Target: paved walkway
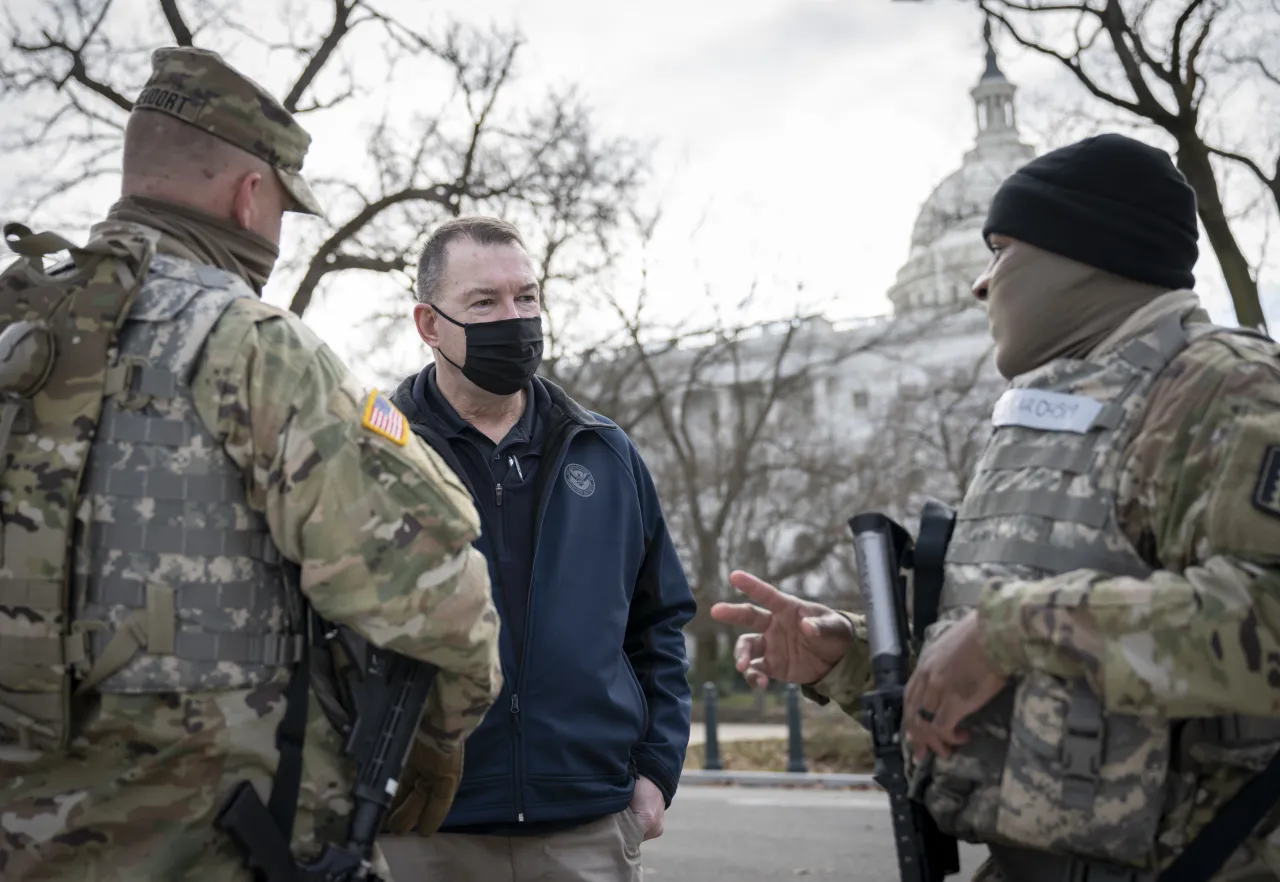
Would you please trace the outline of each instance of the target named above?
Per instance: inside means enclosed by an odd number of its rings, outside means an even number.
[[[665,835],[642,846],[645,882],[776,882],[803,877],[819,880],[857,880],[861,882],[895,882],[899,878],[887,797],[882,793],[683,786],[666,816]],[[962,843],[960,847],[962,873],[949,877],[947,882],[965,882],[986,856],[986,849]]]
[[[786,739],[788,735],[787,725],[783,724],[760,724],[720,723],[717,727],[717,738],[720,743],[735,741],[747,741],[777,739]],[[706,739],[704,723],[694,722],[691,728],[689,745],[703,745]]]
[[[888,800],[883,793],[759,788],[682,786],[666,818],[664,835],[642,845],[643,882],[782,882],[800,877],[831,882],[895,882],[899,879]],[[961,872],[946,882],[966,882],[987,854],[985,849],[961,843]],[[402,852],[387,846],[395,882],[425,882],[409,872]]]

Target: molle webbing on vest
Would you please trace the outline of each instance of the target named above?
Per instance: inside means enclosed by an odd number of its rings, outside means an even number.
[[[994,577],[1033,579],[1084,569],[1143,578],[1151,572],[1115,521],[1115,499],[1120,455],[1141,420],[1145,402],[1160,372],[1190,341],[1180,313],[1170,315],[1148,331],[1093,361],[1052,362],[1015,381],[996,406],[995,428],[977,468],[971,487],[957,514],[957,527],[947,554],[948,574],[942,605],[945,610],[975,605],[983,586]]]
[[[161,255],[155,259],[153,271],[121,337],[117,391],[106,408],[86,476],[87,518],[77,536],[77,566],[73,586],[79,627],[85,632],[88,670],[78,689],[106,692],[193,691],[239,688],[287,676],[287,667],[302,658],[301,614],[294,606],[295,567],[281,558],[263,516],[248,506],[243,477],[197,414],[188,384],[204,342],[224,310],[238,298],[253,296],[243,282],[224,272]]]
[[[1199,745],[1211,745],[1215,748],[1245,749],[1266,747],[1280,741],[1280,718],[1231,715],[1218,717],[1190,719],[1180,722],[1180,750],[1185,755],[1196,750]]]
[[[243,497],[244,487],[238,476],[224,475],[176,475],[157,472],[135,473],[114,473],[109,473],[104,481],[105,493],[114,497],[174,501],[186,500],[199,502],[222,503],[237,501]],[[126,431],[117,433],[108,432],[98,436],[103,439],[156,444],[163,446],[180,447],[186,443],[188,427],[183,423],[149,419],[126,414],[116,414],[111,422],[120,427],[124,419]],[[254,513],[253,517],[262,524],[260,516]]]
[[[1039,489],[1035,490],[1020,490],[988,495],[972,506],[968,506],[958,520],[972,520],[984,518],[1025,514],[1082,524],[1097,529],[1104,527],[1110,513],[1105,500],[1092,497],[1071,497],[1049,490]]]
[[[1157,882],[1159,875],[1155,870],[1139,870],[1101,862],[1083,861],[1078,858],[1036,850],[1012,847],[999,844],[991,844],[990,850],[997,866],[1003,874],[1001,878],[1014,882]]]
[[[1087,474],[1092,464],[1092,450],[1086,446],[1077,449],[1059,447],[1006,446],[993,451],[985,466],[991,471],[1005,471],[1032,468],[1043,468],[1059,471],[1072,475]]]
[[[111,551],[121,549],[193,557],[244,557],[272,563],[279,562],[279,557],[267,532],[233,532],[219,527],[203,528],[168,525],[153,526],[147,522],[151,519],[125,518],[124,522],[103,524],[92,531],[90,542],[91,550],[97,553],[99,558],[105,560]]]
[[[5,371],[0,371],[0,572],[0,743],[47,751],[64,749],[69,741],[72,672],[87,660],[83,635],[70,624],[67,597],[75,516],[85,467],[109,386],[109,366],[116,354],[117,335],[137,297],[154,255],[154,237],[135,227],[122,227],[96,235],[81,249],[52,233],[33,234],[21,225],[6,225],[4,232],[12,250],[24,256],[0,274],[0,333],[7,334]],[[44,256],[67,249],[72,260],[54,271],[45,271]]]
[[[116,364],[107,371],[107,393],[115,396],[129,391],[138,396],[159,398],[167,400],[173,397],[177,391],[177,381],[171,372],[148,367],[136,362]]]
[[[947,555],[942,607],[953,612],[976,604],[985,585],[996,579],[1037,579],[1085,568],[1138,577],[1148,576],[1151,568],[1135,551],[1116,520],[1115,507],[1121,454],[1135,430],[1160,370],[1188,344],[1179,314],[1107,354],[1088,360],[1057,360],[1013,381],[992,414],[995,427],[960,509]],[[924,799],[950,815],[955,828],[981,840],[1063,852],[1077,852],[1093,860],[1140,864],[1158,827],[1160,791],[1170,756],[1168,730],[1133,717],[1107,716],[1085,681],[1067,683],[1034,671],[1012,681],[1013,703],[1006,730],[959,748],[949,759],[936,758]],[[957,804],[955,793],[969,794]]]
[[[969,544],[960,554],[948,555],[948,562],[954,564],[971,563],[985,565],[998,560],[1003,566],[1018,566],[1037,571],[1043,576],[1059,575],[1081,569],[1092,569],[1117,575],[1144,579],[1151,574],[1151,568],[1123,553],[1111,553],[1093,546],[1078,549],[1047,547],[1043,544],[1009,539],[983,543]],[[976,606],[986,582],[976,580],[963,583],[951,584],[945,588],[943,606],[947,609]]]

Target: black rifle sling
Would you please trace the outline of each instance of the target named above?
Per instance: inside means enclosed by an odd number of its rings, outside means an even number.
[[[1159,882],[1208,882],[1242,843],[1246,840],[1265,816],[1280,800],[1280,750],[1266,768],[1251,779],[1240,789],[1159,877]]]
[[[301,657],[285,690],[286,710],[276,730],[276,745],[278,752],[278,763],[268,804],[268,810],[282,834],[286,843],[291,842],[302,776],[303,752],[308,718],[311,636],[305,629]]]
[[[912,636],[917,648],[923,643],[926,629],[937,620],[945,576],[944,566],[947,548],[954,530],[956,513],[952,508],[931,498],[923,506],[918,534],[914,549],[913,613]]]

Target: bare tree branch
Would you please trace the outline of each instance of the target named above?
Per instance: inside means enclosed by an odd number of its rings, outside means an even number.
[[[338,250],[379,214],[390,207],[409,201],[426,201],[448,206],[452,204],[453,190],[444,186],[437,186],[426,189],[408,188],[389,195],[367,205],[324,241],[311,259],[306,274],[299,284],[290,303],[290,310],[301,317],[310,304],[316,288],[325,275],[346,268],[338,263]],[[348,260],[355,258],[348,255]]]
[[[178,8],[177,0],[160,0],[160,5],[165,18],[169,25],[178,46],[194,46],[194,39],[192,33],[186,24]]]
[[[385,100],[386,86],[398,65],[410,65],[415,81],[456,84],[435,109],[423,102],[413,118],[389,110],[359,155],[344,157],[339,167],[317,169],[309,158],[307,174],[326,206],[330,225],[304,228],[302,241],[281,256],[275,275],[293,287],[290,307],[301,315],[312,303],[319,287],[347,270],[390,274],[395,284],[412,269],[410,256],[434,224],[465,211],[504,216],[523,228],[541,272],[544,299],[589,281],[613,264],[619,237],[647,173],[643,152],[628,139],[603,137],[572,89],[538,100],[509,100],[523,38],[496,29],[482,30],[447,22],[430,36],[409,11],[394,17],[371,0],[330,0],[329,7],[299,6],[286,12],[279,27],[268,27],[249,0],[227,0],[185,9],[179,0],[155,0],[149,8],[178,44],[223,46],[249,41],[298,59],[297,77],[284,85],[282,103],[292,112],[339,119],[355,101]],[[86,184],[117,174],[121,138],[134,93],[145,80],[150,51],[170,39],[159,31],[150,43],[112,0],[47,0],[35,18],[20,20],[9,14],[1,38],[13,48],[0,62],[0,107],[37,108],[29,115],[0,113],[0,147],[40,162],[41,177],[11,181],[8,197],[29,212],[70,205]],[[569,296],[547,312],[556,328],[576,309]],[[401,313],[377,307],[373,321]]]
[[[341,40],[347,35],[351,27],[350,14],[360,4],[361,0],[352,0],[349,6],[345,0],[333,0],[334,10],[333,22],[329,31],[319,45],[311,54],[305,67],[282,102],[284,109],[295,112],[303,95],[311,86],[320,72],[329,61]]]
[[[1257,178],[1269,187],[1275,184],[1274,178],[1268,175],[1254,159],[1244,155],[1210,146],[1208,150],[1213,154],[1241,164],[1254,174]]]
[[[68,80],[74,80],[127,112],[132,109],[132,103],[112,87],[91,77],[88,73],[83,57],[83,49],[75,49],[63,41],[52,37],[46,32],[42,32],[46,42],[42,45],[25,43],[15,38],[12,42],[13,49],[34,55],[56,50],[66,54],[70,66],[66,75],[55,85],[59,91]]]
[[[1101,5],[1025,2],[1010,0],[979,0],[979,5],[1018,45],[1055,60],[1095,99],[1161,128],[1177,141],[1177,164],[1197,194],[1197,209],[1232,296],[1238,322],[1247,327],[1266,328],[1257,285],[1223,203],[1223,188],[1210,160],[1213,155],[1238,161],[1248,158],[1246,151],[1207,141],[1203,131],[1204,98],[1210,91],[1203,62],[1213,42],[1231,41],[1232,22],[1216,27],[1229,4],[1212,0],[1187,0],[1168,16],[1168,33],[1160,33],[1156,22],[1166,18],[1153,15],[1158,0],[1130,5],[1131,13],[1120,0],[1100,0]],[[1041,19],[1048,21],[1064,13],[1078,14],[1074,48],[1059,49],[1061,41],[1030,34],[1025,26]],[[1268,175],[1258,160],[1243,163],[1271,191],[1280,210],[1280,187],[1271,183],[1280,177],[1280,155],[1276,157],[1276,176]],[[1081,29],[1085,19],[1095,23],[1108,37],[1109,51],[1094,48],[1093,39]],[[1109,70],[1119,73],[1133,97],[1126,96],[1105,84],[1102,77]],[[1152,84],[1165,87],[1173,100],[1166,106]]]
[[[852,359],[874,357],[887,363],[888,349],[906,341],[923,339],[938,326],[925,319],[916,324],[884,320],[854,331],[835,332],[817,316],[803,313],[757,325],[735,325],[733,318],[752,307],[758,287],[717,313],[707,326],[681,322],[660,328],[648,314],[647,267],[642,264],[635,302],[627,304],[610,290],[601,297],[625,332],[626,342],[605,357],[584,358],[579,366],[564,359],[551,366],[577,400],[626,426],[654,475],[677,546],[694,587],[701,611],[687,629],[697,642],[700,667],[714,659],[721,629],[706,612],[724,591],[731,564],[774,582],[811,579],[850,548],[845,521],[856,504],[877,504],[885,469],[864,467],[855,441],[835,430],[820,411],[815,388],[853,373]],[[642,242],[652,235],[653,223],[642,225]],[[712,294],[705,299],[713,305],[723,299]]]

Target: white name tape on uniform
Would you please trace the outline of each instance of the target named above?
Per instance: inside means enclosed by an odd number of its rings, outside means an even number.
[[[1098,414],[1102,411],[1104,404],[1088,396],[1068,394],[1030,389],[1012,389],[1006,391],[997,402],[992,417],[992,424],[996,427],[1013,425],[1042,430],[1069,432],[1084,434],[1088,432]]]

